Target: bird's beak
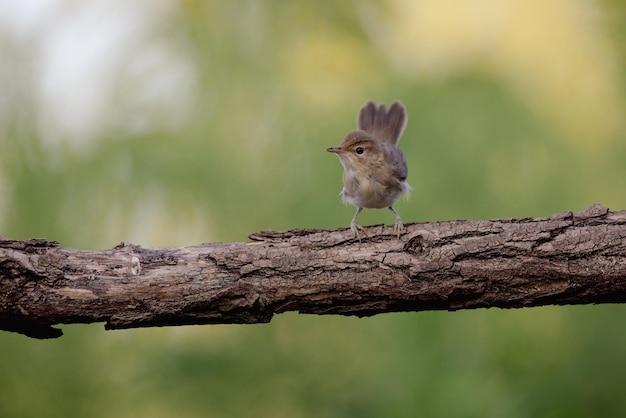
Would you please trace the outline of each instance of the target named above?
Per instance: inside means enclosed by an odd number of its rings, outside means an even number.
[[[340,147],[331,147],[326,149],[327,152],[335,153],[339,153],[343,152],[342,148]]]

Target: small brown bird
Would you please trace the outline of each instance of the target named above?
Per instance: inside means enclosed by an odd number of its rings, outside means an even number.
[[[342,200],[355,206],[357,210],[351,222],[351,228],[360,241],[359,230],[364,229],[357,224],[357,218],[363,208],[387,208],[395,215],[394,231],[399,236],[404,229],[401,218],[392,206],[400,196],[408,194],[410,187],[406,182],[408,170],[404,155],[397,145],[407,123],[407,116],[405,108],[399,101],[395,101],[387,110],[384,104],[378,106],[371,100],[360,109],[357,121],[357,129],[348,133],[339,146],[325,149],[337,154],[344,168],[343,181]]]

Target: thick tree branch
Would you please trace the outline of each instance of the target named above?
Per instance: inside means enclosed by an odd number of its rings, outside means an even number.
[[[448,310],[494,307],[507,308],[544,305],[622,302],[626,301],[626,211],[612,212],[597,204],[577,213],[565,212],[545,218],[504,219],[489,221],[458,221],[410,224],[398,240],[390,227],[369,226],[362,241],[354,240],[351,230],[294,230],[286,232],[266,231],[251,235],[253,242],[210,244],[189,247],[149,249],[122,244],[110,250],[88,251],[59,247],[57,243],[44,240],[19,241],[0,239],[0,329],[17,332],[36,338],[50,338],[62,335],[54,324],[105,322],[108,329],[189,324],[269,322],[274,314],[289,311],[317,314],[336,314],[365,316],[394,311]]]

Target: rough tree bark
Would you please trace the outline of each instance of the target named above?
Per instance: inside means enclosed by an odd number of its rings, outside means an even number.
[[[252,242],[208,244],[188,247],[149,249],[123,243],[110,250],[89,251],[58,247],[58,243],[40,239],[21,241],[0,239],[0,329],[17,332],[36,338],[53,338],[63,334],[54,324],[104,322],[107,329],[192,324],[269,322],[274,314],[289,311],[314,314],[333,314],[367,316],[392,311],[451,310],[487,307],[509,308],[555,304],[617,303],[626,301],[626,211],[612,212],[597,204],[577,213],[565,212],[544,218],[504,219],[488,221],[457,221],[409,224],[399,240],[390,227],[369,226],[362,241],[354,240],[351,230],[294,230],[286,232],[266,231],[251,235]]]

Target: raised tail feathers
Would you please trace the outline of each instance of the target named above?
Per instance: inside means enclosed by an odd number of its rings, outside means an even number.
[[[373,135],[377,139],[385,141],[393,144],[397,144],[407,124],[407,114],[403,104],[398,101],[393,102],[388,111],[384,104],[377,106],[373,101],[369,101],[360,110],[357,122],[358,129],[365,131]]]

